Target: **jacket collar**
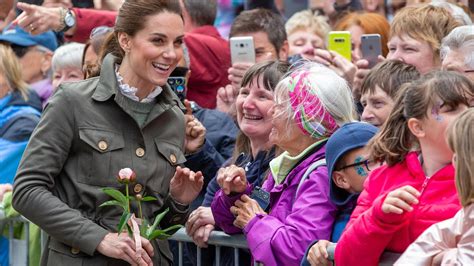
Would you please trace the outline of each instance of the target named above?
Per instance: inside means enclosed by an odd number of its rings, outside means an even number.
[[[106,101],[112,97],[117,91],[118,85],[114,70],[114,63],[116,62],[117,58],[111,54],[107,54],[102,63],[101,68],[99,82],[92,96],[93,99],[97,101]]]
[[[419,157],[417,152],[409,152],[411,153],[407,154],[405,159],[408,170],[414,178],[418,178],[422,179],[422,180],[426,178],[426,176],[423,170],[422,164],[420,162]],[[450,163],[433,174],[434,175],[429,178],[438,179],[436,180],[454,179],[454,168],[452,164]]]

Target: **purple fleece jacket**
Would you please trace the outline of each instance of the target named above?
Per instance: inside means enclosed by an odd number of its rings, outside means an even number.
[[[268,215],[257,215],[243,228],[253,259],[267,266],[276,265],[299,265],[307,247],[311,242],[317,239],[329,240],[336,212],[336,207],[329,198],[329,182],[327,166],[321,166],[312,172],[300,188],[297,195],[295,195],[300,181],[309,166],[325,156],[325,146],[315,151],[295,167],[284,180],[282,184],[276,185],[271,173],[263,185],[263,189],[270,192],[270,210]],[[213,200],[211,207],[217,225],[229,234],[242,233],[241,229],[233,226],[234,217],[229,209],[242,194],[230,197],[219,190]],[[250,194],[252,188],[249,184],[245,193]]]

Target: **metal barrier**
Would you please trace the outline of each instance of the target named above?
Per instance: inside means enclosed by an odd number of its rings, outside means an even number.
[[[28,242],[29,236],[29,221],[25,218],[21,216],[17,217],[10,218],[6,218],[3,211],[0,211],[0,222],[8,227],[9,251],[9,265],[12,266],[25,265],[29,265],[29,240]],[[24,228],[25,232],[25,240],[15,239],[14,236],[14,227],[15,223],[23,223]],[[20,247],[24,244],[24,248]]]
[[[221,247],[229,247],[234,249],[234,265],[238,266],[239,258],[239,249],[248,249],[247,242],[245,236],[241,234],[237,235],[229,235],[221,231],[212,231],[210,235],[207,244],[215,246],[215,265],[220,265]],[[181,229],[171,236],[170,240],[174,240],[178,242],[179,256],[179,266],[183,266],[183,242],[193,243],[193,240],[185,233],[185,228],[181,228]],[[201,248],[197,247],[197,265],[200,266],[201,264]]]

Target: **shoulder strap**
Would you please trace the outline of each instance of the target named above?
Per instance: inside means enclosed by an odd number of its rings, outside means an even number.
[[[295,200],[301,187],[306,179],[308,179],[310,174],[319,167],[327,164],[325,158],[324,158],[312,163],[305,172],[301,179],[299,183],[295,194],[294,199]]]

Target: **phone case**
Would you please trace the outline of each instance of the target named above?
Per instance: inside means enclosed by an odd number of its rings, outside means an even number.
[[[369,68],[371,68],[377,64],[378,62],[378,56],[382,54],[381,43],[381,36],[378,34],[366,34],[361,36],[361,49],[363,58],[367,60],[369,63]]]
[[[249,36],[245,36],[241,37],[234,37],[230,38],[230,42],[231,58],[232,64],[237,63],[255,63],[255,53],[254,46],[253,37]]]
[[[349,31],[330,31],[328,37],[328,50],[336,52],[347,59],[347,60],[351,61],[351,54],[352,50],[351,35]]]

